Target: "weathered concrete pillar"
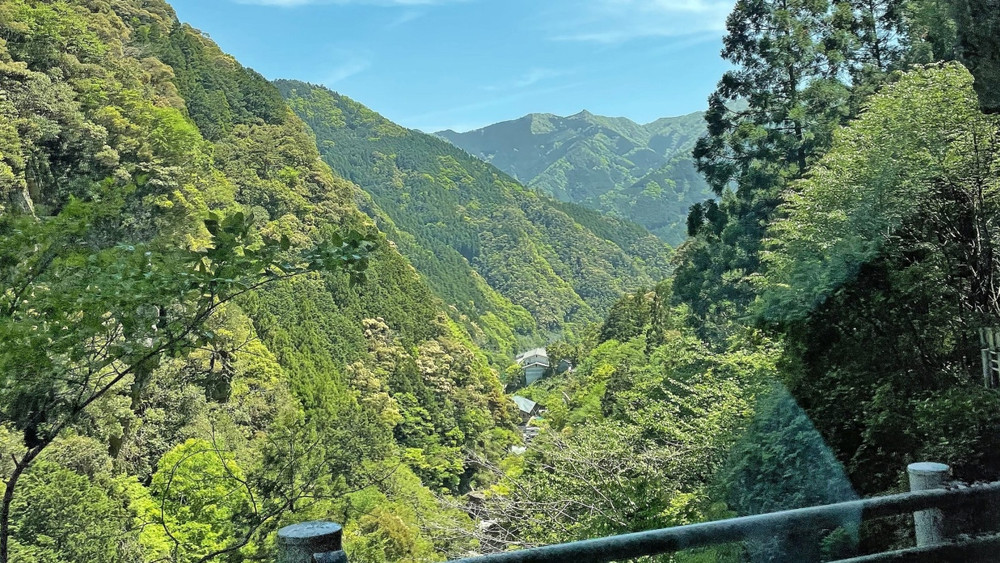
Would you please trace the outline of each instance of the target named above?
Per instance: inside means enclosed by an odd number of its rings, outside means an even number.
[[[336,551],[334,552],[320,553],[314,555],[313,563],[347,563],[347,557],[345,551]]]
[[[321,521],[314,521],[286,526],[278,531],[279,550],[278,555],[278,563],[313,563],[317,560],[321,563],[347,563],[347,558],[342,549],[342,527],[336,523]],[[319,557],[314,561],[314,555]]]
[[[945,464],[929,462],[912,463],[907,467],[909,477],[910,491],[920,491],[945,488],[950,476],[950,467]],[[945,542],[944,521],[943,512],[938,508],[914,512],[916,547],[921,547],[939,544]]]

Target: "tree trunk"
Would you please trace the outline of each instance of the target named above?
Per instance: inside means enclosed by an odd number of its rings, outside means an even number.
[[[45,445],[40,445],[28,450],[22,459],[17,462],[11,475],[5,483],[5,489],[0,510],[0,563],[9,563],[10,512],[17,484],[24,471],[29,467],[31,463],[40,453]]]

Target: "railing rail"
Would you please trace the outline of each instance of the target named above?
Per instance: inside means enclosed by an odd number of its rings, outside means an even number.
[[[945,486],[941,476],[947,474],[948,467],[940,464],[912,464],[910,468],[911,492],[701,523],[464,558],[452,563],[539,563],[543,562],[600,563],[673,553],[694,548],[789,535],[801,531],[856,525],[865,520],[915,513],[917,548],[844,560],[854,563],[872,561],[937,561],[952,560],[975,561],[978,553],[997,558],[1000,537],[982,538],[957,544],[944,541],[941,511],[966,505],[971,501],[1000,501],[1000,482],[959,488],[922,490],[928,486]],[[317,553],[313,559],[279,559],[280,563],[306,563],[347,560],[342,550],[334,553]],[[297,526],[291,526],[279,532],[279,539],[284,542],[283,534]]]
[[[857,523],[863,520],[897,515],[929,509],[945,509],[959,506],[974,498],[981,499],[987,496],[1000,499],[1000,482],[954,490],[933,490],[892,495],[695,524],[493,554],[461,559],[454,563],[530,563],[551,562],[598,563],[671,553],[701,547],[756,539],[810,529],[830,528]]]

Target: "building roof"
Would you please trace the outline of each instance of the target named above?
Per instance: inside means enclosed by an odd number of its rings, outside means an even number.
[[[539,367],[546,368],[550,367],[548,362],[541,362],[537,361],[521,366],[526,369],[533,367]]]
[[[537,405],[534,401],[521,396],[513,396],[512,399],[517,405],[520,410],[525,413],[530,413],[534,410]]]
[[[541,357],[548,358],[547,353],[545,348],[537,348],[518,354],[515,358],[515,362],[519,364],[527,358],[534,357]]]

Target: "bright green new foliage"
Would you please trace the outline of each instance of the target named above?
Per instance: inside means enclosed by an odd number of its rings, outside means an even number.
[[[983,383],[978,331],[999,319],[998,125],[988,93],[996,51],[970,3],[871,1],[741,0],[729,20],[724,55],[734,65],[713,96],[696,158],[719,198],[692,206],[674,277],[667,247],[638,225],[540,195],[439,139],[400,128],[359,104],[319,87],[284,80],[274,85],[228,56],[159,0],[7,0],[0,9],[0,563],[273,561],[278,527],[321,518],[344,524],[346,550],[354,562],[423,561],[686,523],[899,490],[906,462],[928,459],[950,463],[961,480],[999,478],[1000,395]],[[870,528],[845,522],[835,530],[677,554],[676,561],[815,560],[850,556],[858,546],[901,546],[908,527],[889,521]],[[527,445],[497,372],[518,381],[511,352],[558,338],[547,347],[553,363],[574,366],[517,391],[543,407]],[[627,189],[589,203],[602,210],[691,195],[658,160]],[[588,148],[572,157],[609,177],[642,160],[643,150],[606,159]],[[634,124],[581,116],[625,137],[643,136]],[[558,163],[538,173],[569,190],[573,171]],[[640,217],[644,224],[673,230],[677,217]],[[973,70],[934,60],[961,56]]]

